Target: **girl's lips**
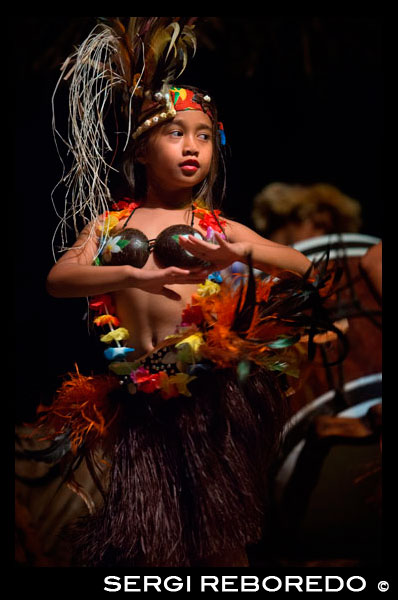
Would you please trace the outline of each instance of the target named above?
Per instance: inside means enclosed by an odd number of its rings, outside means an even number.
[[[191,164],[184,164],[180,165],[180,167],[182,170],[188,173],[193,173],[197,171],[198,170],[198,166]]]

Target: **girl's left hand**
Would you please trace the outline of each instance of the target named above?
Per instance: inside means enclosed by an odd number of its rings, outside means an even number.
[[[248,249],[246,244],[241,242],[227,242],[219,233],[215,232],[215,238],[218,245],[199,239],[191,235],[187,237],[179,236],[180,245],[187,251],[201,259],[211,263],[215,271],[223,270],[236,261],[242,261],[247,253]]]

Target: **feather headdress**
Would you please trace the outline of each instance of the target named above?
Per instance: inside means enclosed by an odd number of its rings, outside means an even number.
[[[99,22],[83,42],[61,67],[61,74],[53,94],[53,130],[56,143],[58,137],[65,143],[72,158],[72,165],[68,170],[60,157],[65,169],[61,181],[67,188],[63,215],[59,214],[62,244],[61,250],[66,249],[67,231],[71,220],[77,235],[79,217],[85,225],[92,222],[109,208],[110,194],[108,182],[121,134],[118,130],[118,116],[124,117],[123,146],[127,146],[131,136],[138,127],[144,111],[160,109],[168,117],[173,116],[168,90],[173,83],[182,73],[187,65],[189,57],[196,52],[196,39],[194,31],[195,17],[100,17]],[[67,133],[63,136],[58,130],[55,122],[54,96],[62,80],[69,80],[69,116]],[[106,120],[112,104],[116,121],[116,142],[112,143],[106,131]],[[118,108],[113,102],[118,98]],[[94,233],[94,225],[90,234]]]

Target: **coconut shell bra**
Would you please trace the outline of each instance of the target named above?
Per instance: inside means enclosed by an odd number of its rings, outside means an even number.
[[[149,239],[142,231],[127,226],[131,218],[138,206],[135,206],[130,214],[122,229],[108,237],[100,256],[100,264],[118,266],[128,264],[137,268],[142,268],[146,263],[151,252],[153,252],[156,262],[163,267],[175,266],[185,268],[209,264],[193,255],[181,247],[179,243],[179,236],[193,235],[202,240],[206,239],[198,230],[193,227],[194,219],[194,211],[192,211],[191,225],[180,224],[167,227],[154,239]]]

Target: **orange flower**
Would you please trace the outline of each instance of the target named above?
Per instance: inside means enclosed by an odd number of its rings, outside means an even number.
[[[199,224],[202,228],[207,230],[208,227],[211,227],[215,232],[222,233],[221,225],[222,227],[226,225],[226,221],[221,219],[219,216],[222,212],[219,210],[215,210],[212,212],[202,207],[195,205],[196,207],[193,212],[200,218]]]
[[[164,371],[159,372],[159,378],[160,392],[163,399],[167,399],[178,396],[179,392],[176,384],[171,382],[168,374]]]
[[[116,327],[117,327],[121,324],[120,323],[119,319],[115,316],[107,314],[106,314],[98,316],[94,319],[94,323],[98,326],[103,326],[107,324],[110,324]]]

